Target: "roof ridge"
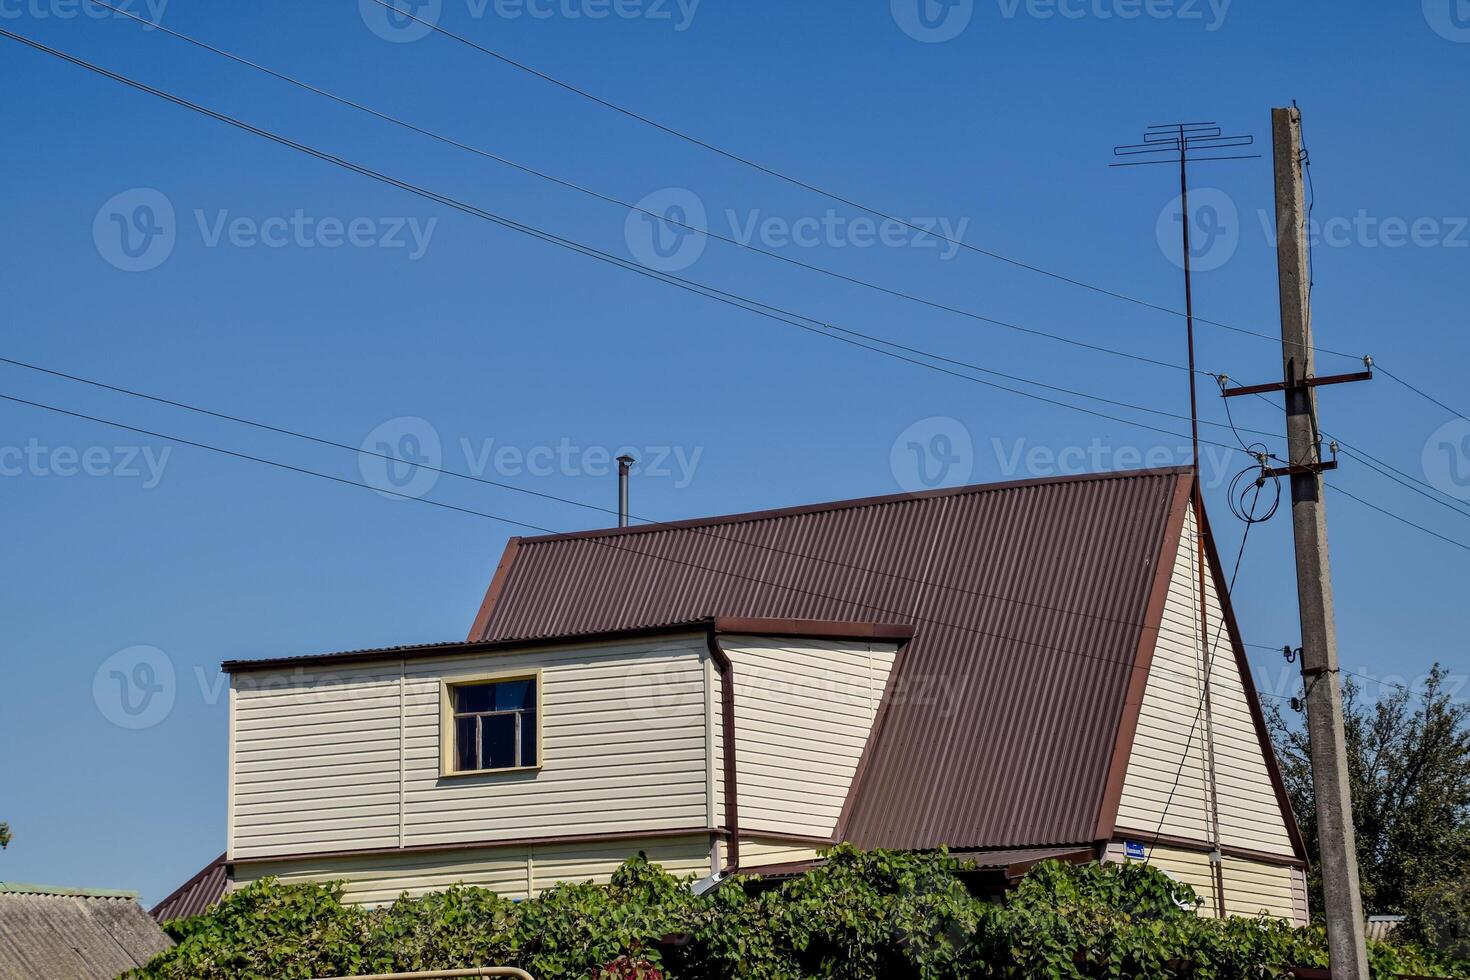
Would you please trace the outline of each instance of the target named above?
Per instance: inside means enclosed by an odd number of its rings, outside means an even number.
[[[78,888],[59,886],[49,886],[27,883],[0,881],[0,894],[13,894],[63,897],[106,898],[136,900],[138,896],[134,891],[93,888]]]
[[[649,523],[626,527],[603,528],[521,537],[520,545],[531,545],[570,540],[625,536],[688,528],[739,524],[801,515],[859,509],[887,504],[1064,484],[1189,475],[1194,471],[1190,464],[1165,467],[1062,475],[948,487],[931,490],[888,494],[712,516]]]

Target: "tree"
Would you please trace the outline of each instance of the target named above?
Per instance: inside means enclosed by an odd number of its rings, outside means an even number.
[[[0,849],[6,849],[13,838],[8,823],[0,821]]]
[[[1367,914],[1409,914],[1411,930],[1434,908],[1443,909],[1453,887],[1470,875],[1470,703],[1455,700],[1447,671],[1436,663],[1421,694],[1400,689],[1370,705],[1351,678],[1344,684],[1344,715],[1353,810],[1364,905]],[[1311,855],[1319,854],[1308,740],[1304,727],[1287,718],[1274,703],[1266,712],[1283,777]],[[1322,910],[1320,879],[1314,866],[1311,881],[1315,910]]]

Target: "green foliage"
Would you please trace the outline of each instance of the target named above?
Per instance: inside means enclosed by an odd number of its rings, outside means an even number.
[[[1395,934],[1394,939],[1416,944],[1423,948],[1437,951],[1444,960],[1460,964],[1464,975],[1470,975],[1470,881],[1461,877],[1456,880],[1422,886],[1410,895],[1409,907],[1412,911],[1407,920]]]
[[[1408,920],[1394,934],[1395,944],[1379,952],[1385,964],[1396,956],[1410,973],[1420,958],[1402,943],[1416,943],[1446,963],[1470,964],[1470,895],[1465,884],[1470,875],[1470,703],[1454,699],[1449,673],[1436,664],[1417,696],[1401,689],[1370,705],[1355,681],[1344,684],[1344,719],[1362,896],[1367,914],[1405,914]],[[1308,740],[1300,725],[1289,723],[1274,704],[1268,707],[1268,719],[1283,777],[1311,854],[1317,854],[1318,844]],[[1321,882],[1315,865],[1310,879],[1314,912],[1322,914]]]
[[[14,838],[7,822],[0,821],[0,849],[6,849]]]
[[[1326,965],[1321,929],[1295,930],[1277,919],[1202,919],[1194,891],[1143,865],[1039,865],[998,903],[970,893],[962,863],[945,853],[863,852],[843,845],[830,851],[822,867],[778,884],[737,879],[702,897],[640,856],[622,865],[608,885],[563,884],[525,902],[511,902],[478,888],[459,887],[371,910],[342,905],[340,885],[283,885],[267,878],[230,895],[209,914],[166,926],[178,945],[131,975],[135,980],[306,977],[498,965],[519,966],[541,980],[795,980],[1101,980],[1215,980],[1286,977],[1286,967]],[[1405,947],[1374,947],[1374,976],[1387,977],[1411,968],[1429,975],[1435,967]]]

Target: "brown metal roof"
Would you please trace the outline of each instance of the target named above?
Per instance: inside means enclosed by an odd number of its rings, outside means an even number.
[[[900,658],[848,801],[838,835],[861,846],[989,848],[1092,842],[1109,827],[1128,747],[1120,742],[1130,703],[1135,714],[1152,647],[1151,623],[1182,523],[1191,474],[1184,468],[1029,481],[867,499],[652,526],[511,540],[470,636],[470,641],[509,641],[636,628],[642,625],[717,616],[912,623],[916,634]]]
[[[159,923],[201,914],[211,908],[220,901],[228,887],[228,868],[225,854],[221,854],[148,912]]]

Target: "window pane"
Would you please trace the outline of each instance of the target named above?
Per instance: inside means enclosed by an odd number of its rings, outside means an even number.
[[[502,682],[495,684],[495,710],[516,710],[535,709],[535,682],[531,680]]]
[[[521,714],[521,743],[522,749],[520,765],[525,766],[534,766],[538,764],[537,751],[537,716],[533,710]]]
[[[509,768],[517,765],[515,752],[516,744],[516,719],[514,714],[481,716],[482,724],[481,762],[484,769]]]
[[[454,709],[456,713],[479,712],[493,710],[494,689],[497,685],[493,684],[462,685],[454,688]]]
[[[455,719],[455,771],[470,771],[479,768],[475,755],[476,741],[476,717]]]

